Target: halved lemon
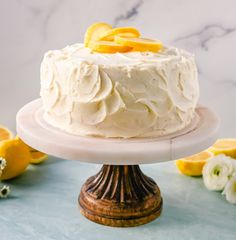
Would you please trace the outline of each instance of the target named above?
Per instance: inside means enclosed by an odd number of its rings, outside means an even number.
[[[101,53],[110,53],[123,52],[127,52],[133,49],[132,48],[132,47],[127,46],[123,46],[110,41],[97,41],[93,42],[90,42],[89,45],[89,49],[90,47],[93,51]]]
[[[11,139],[9,140],[5,140],[0,142],[0,158],[2,158],[6,160],[6,166],[2,171],[2,173],[0,177],[1,180],[5,180],[13,178],[23,173],[27,167],[29,163],[30,159],[30,154],[27,146],[24,144],[18,139]]]
[[[215,155],[224,154],[233,158],[236,158],[236,139],[228,138],[230,139],[218,139],[213,146],[208,149],[210,151]]]
[[[132,47],[132,51],[143,51],[141,52],[147,51],[158,52],[162,47],[162,43],[155,40],[143,38],[128,38],[119,36],[115,36],[114,40],[115,42],[116,43],[125,46]]]
[[[0,126],[0,141],[11,139],[13,138],[13,134],[10,130],[3,126]]]
[[[88,27],[88,28],[85,34],[84,43],[85,47],[88,47],[90,42],[97,41],[101,36],[102,35],[109,30],[113,28],[108,24],[99,22],[100,23],[95,23]]]
[[[48,155],[35,149],[31,147],[29,147],[30,155],[31,156],[30,163],[33,164],[39,164],[43,162],[48,159]]]
[[[214,155],[212,152],[208,151],[204,151],[197,154],[184,158],[176,160],[175,162],[178,169],[181,173],[190,176],[201,176],[202,174],[202,170],[204,166],[208,159],[212,158]]]
[[[131,27],[121,27],[119,28],[114,28],[107,31],[103,34],[101,36],[99,39],[99,40],[110,41],[114,41],[114,37],[117,36],[132,38],[138,38],[140,36],[140,32],[135,28]]]

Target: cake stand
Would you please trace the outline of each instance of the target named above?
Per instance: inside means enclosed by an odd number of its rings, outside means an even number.
[[[197,106],[195,117],[189,126],[183,130],[171,135],[160,138],[118,139],[109,139],[94,137],[81,137],[66,133],[47,124],[43,118],[42,100],[38,99],[24,106],[17,114],[17,132],[21,139],[29,145],[41,151],[61,158],[70,159],[91,163],[103,164],[101,170],[95,175],[89,178],[83,185],[79,197],[79,203],[82,215],[95,222],[105,225],[119,227],[128,227],[140,225],[147,223],[155,219],[161,214],[163,201],[158,187],[154,180],[144,174],[140,169],[138,164],[156,163],[175,159],[194,154],[207,148],[215,142],[219,126],[219,118],[209,109],[202,106]]]

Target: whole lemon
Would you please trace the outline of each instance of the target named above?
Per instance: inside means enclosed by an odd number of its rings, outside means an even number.
[[[39,164],[47,160],[48,159],[48,155],[33,148],[28,145],[19,138],[21,137],[17,136],[14,138],[20,141],[27,147],[30,154],[30,158],[29,163],[32,164]]]
[[[20,139],[16,138],[15,139],[5,140],[0,142],[0,157],[4,158],[6,161],[6,167],[4,168],[0,177],[0,180],[5,180],[14,178],[23,173],[29,164],[30,159],[30,155],[28,147],[20,140]]]

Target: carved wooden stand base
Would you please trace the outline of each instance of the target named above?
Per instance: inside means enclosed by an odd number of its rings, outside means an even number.
[[[153,180],[147,176],[143,174],[138,165],[129,165],[125,166],[111,165],[103,165],[102,169],[96,175],[89,178],[82,187],[79,198],[79,202],[81,209],[81,213],[90,220],[104,225],[116,227],[130,227],[145,224],[155,219],[160,215],[162,208],[162,200],[159,188]]]

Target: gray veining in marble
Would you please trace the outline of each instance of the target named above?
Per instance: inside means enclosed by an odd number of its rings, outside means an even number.
[[[117,26],[121,21],[126,21],[136,17],[138,14],[139,9],[142,5],[145,2],[142,0],[138,0],[138,1],[134,3],[134,5],[130,7],[130,9],[124,13],[121,14],[116,17],[115,18],[113,22],[113,26]]]
[[[236,28],[226,28],[220,25],[216,24],[211,24],[213,25],[207,25],[202,29],[199,31],[189,34],[185,36],[180,37],[174,40],[173,43],[181,42],[182,41],[186,43],[188,41],[190,42],[188,43],[194,42],[194,38],[198,38],[198,40],[197,44],[200,45],[203,50],[208,51],[208,45],[209,41],[210,41],[217,38],[221,38],[236,31]]]

